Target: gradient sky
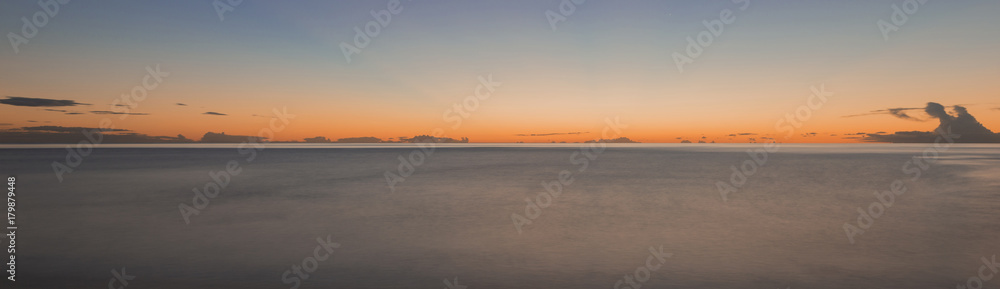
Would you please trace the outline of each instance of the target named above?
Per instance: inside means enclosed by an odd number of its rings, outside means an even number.
[[[425,134],[442,127],[449,137],[468,137],[474,142],[515,142],[581,141],[599,138],[605,118],[618,116],[628,126],[623,135],[642,142],[677,142],[681,139],[747,143],[749,136],[730,138],[729,134],[749,133],[776,136],[775,122],[805,103],[812,87],[822,84],[835,95],[795,133],[817,132],[815,137],[796,136],[786,142],[853,142],[842,135],[860,132],[931,131],[937,123],[905,120],[886,115],[843,117],[893,107],[922,107],[928,102],[964,106],[987,128],[1000,131],[1000,56],[1000,1],[928,1],[885,41],[876,23],[891,18],[893,4],[901,5],[905,1],[752,1],[747,11],[730,1],[585,1],[553,32],[544,12],[557,9],[561,1],[402,1],[403,10],[349,64],[341,54],[340,42],[353,43],[354,29],[374,19],[368,11],[384,9],[389,1],[245,1],[220,20],[210,1],[70,1],[16,54],[7,40],[0,47],[0,97],[11,96],[71,100],[92,105],[54,108],[75,111],[109,110],[113,100],[142,82],[146,67],[158,65],[171,75],[132,111],[150,114],[115,118],[115,126],[146,134],[199,138],[206,132],[252,135],[266,126],[271,109],[284,107],[297,116],[275,139],[294,140],[316,136],[339,138],[369,136],[384,138]],[[0,105],[0,129],[40,125],[95,127],[106,115],[89,114],[68,115],[35,107]],[[701,21],[717,19],[721,10],[733,9],[736,20],[695,61],[679,73],[671,54],[684,51],[688,38],[706,29]],[[479,76],[491,75],[503,85],[455,130],[442,117],[444,112],[474,92]],[[34,1],[4,1],[0,6],[0,33],[21,32],[21,19],[41,10]],[[582,134],[535,137],[515,135],[586,132]],[[224,116],[202,114],[209,111],[228,114]]]

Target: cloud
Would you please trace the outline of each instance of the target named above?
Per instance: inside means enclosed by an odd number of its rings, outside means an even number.
[[[911,143],[924,143],[935,142],[941,133],[960,135],[955,141],[966,143],[1000,143],[1000,134],[994,133],[978,122],[975,117],[968,113],[965,107],[958,105],[953,106],[953,113],[948,113],[943,105],[933,102],[929,102],[923,111],[931,117],[939,120],[939,125],[933,132],[911,131],[902,131],[891,134],[870,134],[862,140],[876,142]]]
[[[232,143],[255,142],[262,142],[266,141],[266,138],[259,137],[253,136],[231,135],[226,135],[223,131],[222,133],[206,132],[203,136],[200,142],[207,143]]]
[[[181,143],[194,142],[180,134],[176,137],[162,136],[151,136],[132,132],[126,129],[103,129],[84,127],[40,126],[34,126],[32,127],[24,127],[4,130],[0,130],[0,143],[30,144],[47,143],[78,143],[82,141],[89,141],[83,131],[102,131],[103,143]]]
[[[123,112],[105,111],[90,111],[91,113],[96,114],[104,114],[123,115],[150,115],[147,113],[127,113]]]
[[[13,124],[10,123],[0,123],[0,126],[9,126]]]
[[[79,103],[72,100],[61,100],[38,98],[7,96],[7,99],[0,99],[0,104],[4,104],[16,106],[37,107],[58,107],[67,106],[86,105],[90,105],[83,103]]]
[[[79,132],[83,130],[93,130],[96,128],[78,127],[74,127],[52,126],[37,126],[33,127],[23,127],[18,129],[28,131],[35,131],[58,132]],[[126,129],[115,129],[105,128],[100,131],[111,132],[119,132],[130,131]]]
[[[226,116],[227,116],[227,114],[215,112],[208,111],[210,112],[206,112],[202,114],[209,115]]]
[[[176,103],[177,106],[187,106],[187,104],[181,103]]]
[[[64,114],[69,115],[78,115],[83,114],[85,113],[77,112],[67,112]]]
[[[578,135],[588,133],[590,132],[567,132],[565,133],[552,133],[532,134],[517,134],[514,136],[544,136],[563,135]]]
[[[885,114],[893,116],[901,119],[917,121],[925,121],[928,119],[922,119],[911,116],[906,112],[916,110],[921,110],[924,108],[906,108],[900,107],[898,108],[890,108],[878,110],[871,111],[867,113],[851,115],[843,116],[844,117],[855,117],[873,115],[881,115]]]
[[[66,110],[52,109],[43,109],[46,111],[61,112],[66,112]]]
[[[890,108],[892,109],[887,109],[888,113],[891,115],[901,119],[919,121],[925,121],[928,119],[922,119],[916,118],[911,116],[906,113],[907,110],[915,110],[912,108]]]

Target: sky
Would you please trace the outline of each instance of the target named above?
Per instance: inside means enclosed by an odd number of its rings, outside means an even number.
[[[618,118],[626,127],[622,135],[639,142],[744,142],[776,140],[782,142],[863,142],[867,134],[892,134],[899,131],[933,131],[940,123],[923,111],[930,101],[952,109],[958,104],[986,128],[1000,131],[1000,56],[999,1],[800,1],[582,1],[398,1],[305,1],[129,1],[96,1],[68,1],[49,17],[36,1],[5,1],[0,4],[0,31],[6,36],[0,48],[0,106],[0,131],[39,126],[98,127],[102,119],[110,119],[116,128],[153,136],[184,136],[197,140],[208,131],[251,136],[268,127],[276,109],[295,116],[272,139],[286,141],[322,136],[332,139],[369,136],[385,139],[426,134],[440,128],[447,137],[467,137],[473,142],[573,142],[599,139],[607,118]],[[789,135],[775,124],[804,107],[810,112]],[[362,30],[379,31],[347,59],[343,46],[356,46],[357,29]],[[688,38],[697,39],[699,34],[712,36],[693,58]],[[482,79],[492,79],[494,90],[482,99],[474,97]],[[33,35],[25,32],[23,19],[44,20]],[[827,102],[809,107],[810,96],[821,87]],[[149,87],[144,97],[129,95],[146,80]],[[894,108],[908,108],[908,118],[886,112]],[[678,69],[678,54],[692,59]],[[161,77],[146,77],[157,70]]]

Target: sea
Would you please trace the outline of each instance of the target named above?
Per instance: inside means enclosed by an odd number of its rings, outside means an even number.
[[[60,145],[9,145],[0,147],[0,173],[14,178],[13,214],[14,242],[5,237],[3,245],[14,249],[16,282],[4,282],[4,288],[627,288],[962,288],[1000,288],[995,259],[1000,250],[1000,146],[983,144],[661,144],[333,144],[187,145],[100,145],[95,148]]]

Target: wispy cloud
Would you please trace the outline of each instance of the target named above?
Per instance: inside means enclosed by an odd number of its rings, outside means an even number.
[[[530,134],[516,134],[516,136],[544,136],[565,135],[577,135],[589,133],[590,132],[567,132],[563,133],[550,133]]]
[[[32,127],[23,127],[19,130],[30,131],[58,132],[78,132],[84,130],[93,130],[96,128],[78,127],[74,127],[52,126],[36,126]],[[119,132],[130,131],[125,129],[118,129],[104,128],[100,131],[114,131]]]
[[[96,114],[104,114],[123,115],[150,115],[147,113],[127,113],[123,112],[105,111],[90,111],[91,113]]]
[[[227,114],[217,112],[213,112],[209,111],[202,114],[208,115],[225,116],[227,116]]]

